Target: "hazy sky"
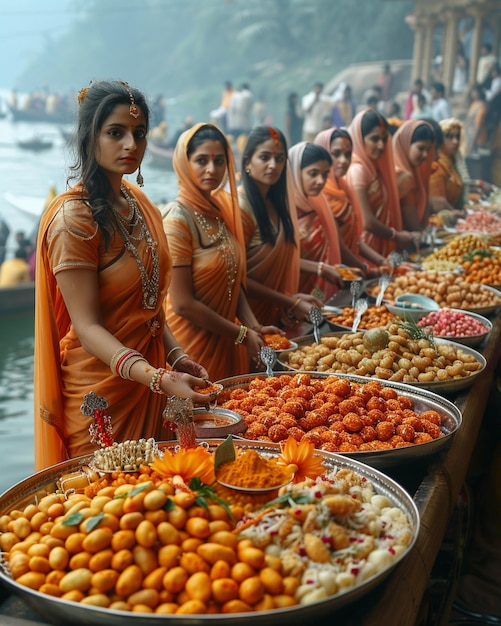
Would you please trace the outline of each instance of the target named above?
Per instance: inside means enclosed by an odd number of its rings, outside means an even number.
[[[69,22],[76,15],[70,11],[74,0],[1,0],[0,5],[0,88],[10,89],[16,86],[17,77],[30,60],[43,48],[46,38],[51,37],[58,38],[65,30]]]

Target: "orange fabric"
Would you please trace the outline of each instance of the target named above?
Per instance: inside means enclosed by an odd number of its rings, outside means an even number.
[[[428,189],[434,155],[434,148],[429,151],[426,159],[418,168],[414,168],[409,160],[412,136],[416,128],[424,124],[431,127],[428,123],[422,120],[408,120],[402,124],[393,137],[393,147],[396,171],[397,175],[406,172],[408,176],[397,176],[400,200],[402,205],[416,206],[416,215],[421,223],[424,218],[428,203]],[[422,224],[423,229],[427,224]]]
[[[362,120],[367,110],[357,113],[348,130],[353,140],[353,160],[346,177],[348,186],[352,192],[353,205],[363,218],[363,213],[359,200],[357,190],[364,189],[368,192],[371,208],[376,218],[388,227],[393,227],[398,231],[402,230],[402,222],[392,148],[390,136],[383,155],[377,162],[370,159],[366,154],[361,129]],[[379,253],[385,256],[395,248],[395,241],[382,239],[364,230],[363,237],[364,241]]]
[[[350,192],[345,177],[337,180],[331,168],[323,193],[326,198],[335,218],[340,236],[346,245],[355,255],[360,256],[358,244],[361,238],[362,230],[362,218],[356,211],[353,206]],[[323,147],[330,152],[331,136],[336,127],[332,127],[319,133],[315,139],[315,143]]]
[[[35,466],[38,470],[75,456],[92,453],[97,447],[90,440],[88,429],[93,419],[82,415],[80,408],[85,394],[92,391],[108,400],[114,439],[120,441],[152,436],[158,439],[161,434],[161,415],[166,399],[150,391],[148,387],[116,377],[111,373],[109,366],[83,350],[54,277],[56,272],[86,268],[97,274],[103,326],[126,346],[139,350],[154,367],[165,366],[165,351],[161,332],[154,338],[146,323],[156,317],[162,329],[165,321],[163,305],[170,277],[170,259],[159,211],[138,188],[124,182],[130,195],[135,196],[153,238],[158,244],[160,275],[159,295],[156,310],[142,309],[142,286],[138,267],[134,257],[124,253],[123,242],[116,233],[108,249],[104,251],[102,238],[89,209],[83,200],[81,184],[56,197],[42,215],[37,244],[35,329],[35,367],[34,380],[35,402]],[[144,242],[137,247],[147,271],[151,276],[151,257]]]
[[[169,204],[164,215],[164,228],[167,235],[173,266],[191,266],[193,282],[194,297],[228,320],[236,321],[238,298],[246,276],[245,249],[241,213],[237,198],[233,155],[228,153],[228,178],[231,194],[220,188],[212,193],[212,203],[206,200],[195,182],[187,154],[187,147],[191,138],[200,128],[213,125],[199,124],[182,134],[174,150],[173,165],[178,178],[179,190],[178,198]],[[213,333],[197,326],[174,312],[171,299],[167,296],[166,305],[167,317],[171,330],[190,357],[206,368],[212,380],[219,379],[248,372],[248,359],[245,347],[234,345],[234,338]],[[230,236],[225,247],[218,242],[208,247],[201,247],[195,211],[214,223],[215,218],[223,218],[225,233]],[[228,263],[234,263],[237,269],[230,300],[228,292]]]
[[[300,251],[296,210],[292,211],[291,215],[292,221],[297,238],[296,244],[286,241],[283,227],[280,223],[275,244],[263,243],[253,210],[245,193],[240,192],[239,197],[246,243],[247,265],[247,276],[273,290],[289,295],[297,293],[299,284],[299,271]],[[281,308],[268,302],[249,298],[249,303],[259,323],[278,325],[284,312]]]
[[[334,265],[339,264],[341,259],[337,226],[333,214],[323,193],[316,197],[306,196],[303,190],[301,178],[301,159],[307,143],[302,141],[289,149],[290,166],[295,187],[295,200],[301,245],[301,258]],[[301,271],[300,276],[299,292],[310,293],[316,285],[322,290],[327,300],[337,291],[337,287],[320,277]]]
[[[475,100],[470,105],[465,122],[465,131],[467,136],[469,148],[471,150],[475,147],[484,147],[487,142],[486,115],[488,110],[488,106],[486,102],[482,100]],[[480,129],[476,138],[475,146],[473,144],[473,139],[477,133],[477,129]]]
[[[450,204],[456,208],[461,208],[463,188],[463,181],[461,176],[454,165],[454,161],[441,150],[436,165],[436,169],[431,173],[429,188],[430,196],[435,197],[445,197]]]

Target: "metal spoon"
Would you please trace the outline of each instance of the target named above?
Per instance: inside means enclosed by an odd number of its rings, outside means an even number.
[[[389,254],[388,259],[391,267],[390,276],[393,276],[394,273],[396,268],[400,266],[402,262],[402,255],[395,251],[393,251]]]
[[[384,295],[384,293],[390,282],[390,278],[388,274],[382,274],[380,277],[378,282],[380,290],[377,296],[376,302],[376,306],[380,306],[382,302]]]
[[[322,312],[317,306],[311,306],[309,313],[309,319],[313,326],[313,332],[316,343],[319,344],[320,342],[320,336],[319,327],[323,320]]]
[[[352,328],[352,332],[356,332],[364,312],[368,309],[368,304],[367,299],[363,298],[364,299],[358,299],[355,304],[356,313],[354,319]]]
[[[350,284],[350,292],[352,296],[352,308],[355,308],[355,303],[360,293],[361,288],[361,284],[360,281],[352,281]]]
[[[272,347],[268,346],[263,346],[260,350],[260,357],[262,362],[266,367],[266,372],[267,376],[273,376],[273,367],[276,361],[276,352]]]

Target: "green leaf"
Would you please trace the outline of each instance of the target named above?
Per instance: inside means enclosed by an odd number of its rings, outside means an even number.
[[[62,524],[64,526],[72,526],[80,524],[83,520],[84,518],[81,512],[75,512],[63,521]]]
[[[299,494],[294,496],[289,493],[285,493],[272,500],[264,504],[261,509],[267,508],[273,506],[278,506],[287,505],[292,506],[295,504],[305,504],[310,502],[311,500],[310,496],[303,494]]]
[[[103,518],[104,520],[104,513],[101,512],[97,515],[87,519],[85,526],[86,532],[88,533],[92,531],[99,523]]]

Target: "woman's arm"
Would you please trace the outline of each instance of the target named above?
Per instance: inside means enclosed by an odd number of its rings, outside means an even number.
[[[109,365],[114,354],[125,346],[103,326],[101,316],[97,273],[89,270],[72,269],[58,272],[55,276],[76,332],[84,350]],[[199,403],[205,403],[204,396],[193,391],[192,386],[205,384],[202,379],[186,374],[182,374],[175,377],[163,376],[160,383],[162,390],[165,394],[189,398]],[[144,360],[135,362],[130,369],[130,376],[134,381],[149,386],[153,375],[157,368]],[[127,346],[133,349],[135,346]]]
[[[300,270],[307,273],[315,274],[340,288],[343,288],[344,284],[342,277],[334,267],[326,263],[321,263],[301,258],[300,261]]]

